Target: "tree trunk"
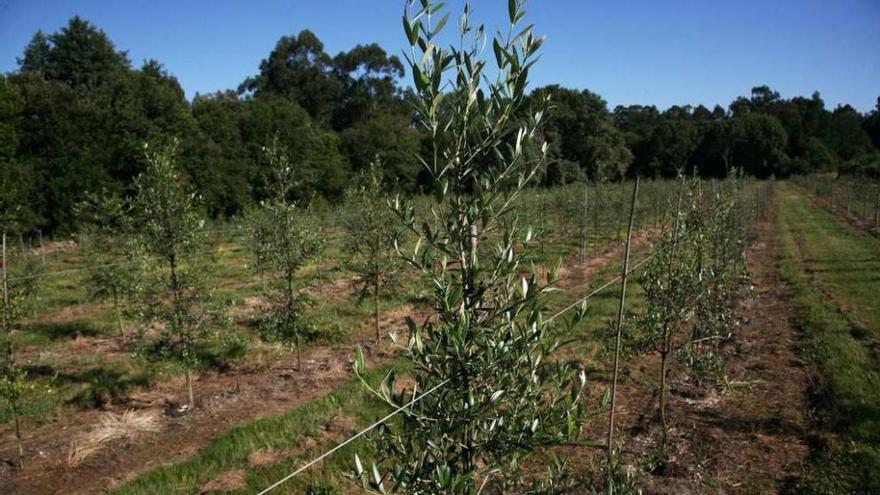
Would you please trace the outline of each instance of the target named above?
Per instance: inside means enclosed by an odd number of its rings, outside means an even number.
[[[582,220],[582,230],[581,263],[586,262],[588,254],[588,227],[589,209],[588,196],[589,182],[585,182],[584,186],[583,197]]]
[[[195,403],[192,383],[192,379],[191,370],[188,368],[186,368],[185,373],[185,378],[187,390],[188,398],[188,402],[191,409],[195,409]]]
[[[378,275],[377,275],[374,281],[373,299],[374,321],[376,339],[376,343],[378,343],[380,339],[380,332],[379,309],[379,284],[380,286]]]
[[[875,212],[874,223],[874,227],[880,229],[880,185],[878,185],[878,191]]]
[[[662,445],[664,452],[667,446],[667,433],[668,429],[667,425],[666,406],[667,382],[666,383],[668,363],[668,347],[661,352],[660,382],[659,401],[662,441]]]
[[[180,284],[177,271],[177,254],[173,252],[168,258],[170,271],[170,283],[172,294],[172,300],[174,315],[173,321],[174,325],[173,331],[183,337],[185,333],[184,322],[182,305],[180,293]],[[185,378],[189,404],[191,409],[195,408],[191,376],[191,371],[188,364],[185,373]],[[184,346],[190,346],[189,339],[184,337]]]
[[[296,371],[301,370],[301,350],[299,330],[296,327],[297,322],[295,317],[293,281],[294,271],[292,267],[288,266],[285,273],[286,279],[286,313],[285,318],[288,328],[284,330],[293,333],[297,356]],[[285,339],[289,339],[288,335]]]
[[[24,452],[23,441],[21,431],[20,419],[20,415],[18,414],[17,407],[13,407],[12,409],[14,421],[15,434],[17,445],[19,457],[18,462],[18,466],[20,470],[24,470]]]
[[[295,338],[295,343],[297,355],[297,371],[301,371],[302,369],[302,359],[301,352],[300,337],[298,332],[297,331]]]
[[[119,302],[118,290],[114,286],[113,291],[113,302],[116,315],[117,319],[118,330],[120,338],[124,340],[125,338],[124,325],[123,321],[121,308]]]

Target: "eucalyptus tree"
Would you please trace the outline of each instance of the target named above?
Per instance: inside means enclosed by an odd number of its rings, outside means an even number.
[[[315,332],[304,312],[304,299],[297,294],[295,284],[296,272],[308,262],[318,256],[323,246],[322,234],[313,221],[307,208],[298,204],[291,198],[297,183],[297,171],[292,165],[288,156],[275,139],[271,146],[265,150],[273,179],[269,186],[270,198],[262,203],[252,214],[249,224],[256,260],[270,271],[275,271],[281,280],[280,287],[272,290],[272,310],[261,320],[261,329],[266,338],[279,341],[295,349],[297,353],[297,368],[301,368],[301,342],[303,335]]]
[[[536,156],[529,151],[542,122],[547,100],[535,101],[530,109],[524,97],[529,75],[543,41],[530,26],[522,27],[524,1],[509,1],[509,32],[488,39],[483,27],[470,24],[470,7],[466,5],[460,23],[461,46],[442,49],[437,42],[450,14],[442,14],[442,3],[408,1],[403,22],[411,52],[408,58],[418,98],[413,102],[418,121],[429,137],[429,149],[420,158],[431,178],[433,203],[426,218],[418,218],[412,203],[398,197],[391,202],[405,229],[419,237],[412,248],[396,243],[403,259],[432,282],[436,316],[421,324],[408,320],[407,358],[412,364],[413,385],[396,392],[395,374],[391,371],[377,389],[367,384],[361,352],[355,362],[355,371],[369,389],[392,407],[403,406],[401,421],[382,426],[375,440],[378,458],[368,470],[357,456],[355,476],[373,493],[477,494],[488,485],[507,494],[528,484],[520,466],[529,456],[579,434],[585,376],[552,356],[561,345],[558,332],[575,318],[562,322],[545,316],[549,286],[541,284],[536,273],[523,274],[531,232],[520,223],[515,204],[522,191],[535,179],[547,148]],[[481,56],[484,42],[492,46],[495,68]],[[556,470],[542,487],[547,488],[563,482]]]
[[[393,247],[393,240],[399,236],[400,227],[396,216],[387,203],[380,164],[374,161],[370,168],[359,175],[352,186],[346,191],[344,224],[347,235],[346,249],[349,255],[346,267],[357,275],[360,301],[371,296],[373,308],[373,319],[376,341],[380,339],[379,307],[381,291],[392,287],[399,264],[399,258]]]
[[[191,189],[177,166],[176,157],[178,143],[174,142],[156,150],[146,147],[146,169],[134,181],[135,194],[131,203],[133,221],[137,224],[136,240],[143,254],[159,261],[157,268],[145,274],[142,294],[145,298],[140,317],[162,331],[157,345],[160,356],[180,363],[184,368],[187,393],[190,408],[195,406],[192,382],[192,372],[199,364],[199,349],[210,336],[218,314],[210,303],[204,280],[204,268],[201,264],[205,242],[205,222],[199,208],[200,197]]]

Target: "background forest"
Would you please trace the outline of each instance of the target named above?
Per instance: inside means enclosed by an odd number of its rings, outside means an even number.
[[[54,34],[36,33],[19,58],[19,70],[0,77],[0,205],[27,204],[27,211],[18,211],[15,219],[19,232],[65,233],[74,229],[75,206],[91,192],[130,195],[133,180],[144,168],[144,143],[159,143],[179,138],[182,168],[212,217],[232,216],[267,197],[263,149],[276,137],[300,172],[294,196],[302,200],[339,200],[347,181],[378,157],[385,176],[404,191],[419,192],[429,181],[414,155],[425,146],[426,137],[416,129],[408,100],[412,95],[402,62],[375,44],[360,45],[334,56],[325,52],[322,42],[310,30],[281,38],[253,75],[234,89],[187,99],[178,81],[153,59],[136,68],[102,30],[78,16]],[[601,96],[589,91],[550,86],[531,90],[532,99],[552,91],[554,107],[541,139],[549,144],[550,155],[542,181],[546,185],[584,180],[615,180],[625,176],[672,177],[679,171],[720,178],[733,166],[760,178],[819,172],[880,175],[880,98],[876,109],[866,115],[847,105],[828,110],[819,94],[785,99],[766,85],[753,88],[749,96],[736,98],[728,107],[674,106],[663,111],[653,106],[633,105],[610,109]]]

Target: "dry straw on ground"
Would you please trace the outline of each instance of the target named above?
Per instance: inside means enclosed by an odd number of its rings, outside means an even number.
[[[78,436],[71,444],[67,459],[67,466],[76,467],[111,443],[122,439],[133,440],[144,434],[156,432],[161,429],[160,417],[161,413],[157,410],[141,411],[129,410],[121,414],[106,413],[95,428]]]

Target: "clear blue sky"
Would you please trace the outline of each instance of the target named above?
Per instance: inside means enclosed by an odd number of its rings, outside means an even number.
[[[605,0],[532,0],[528,18],[547,39],[543,61],[533,73],[534,84],[558,83],[570,87],[592,89],[614,105],[644,103],[665,108],[674,104],[727,105],[737,95],[747,95],[753,85],[768,84],[786,97],[820,92],[829,107],[848,102],[864,112],[873,108],[880,91],[880,1],[876,0]],[[261,59],[267,56],[280,36],[311,28],[322,40],[331,55],[360,43],[374,42],[399,55],[403,42],[401,23],[403,0],[255,0],[251,1],[129,0],[0,0],[0,73],[17,69],[16,58],[37,29],[53,33],[77,13],[107,32],[118,48],[127,50],[135,65],[154,57],[178,78],[188,95],[236,87],[246,77],[255,73]],[[506,0],[475,0],[475,19],[491,27],[504,26]],[[462,0],[447,2],[457,13]]]

